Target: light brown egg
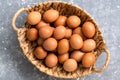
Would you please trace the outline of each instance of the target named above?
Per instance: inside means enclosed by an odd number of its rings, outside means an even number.
[[[34,55],[39,59],[43,59],[47,56],[47,52],[41,47],[37,47],[34,51]]]
[[[80,18],[78,16],[74,15],[70,16],[69,16],[67,20],[67,24],[69,28],[75,28],[79,26],[81,22]]]
[[[43,26],[45,27],[41,27],[39,30],[39,33],[40,37],[46,39],[44,38],[48,38],[52,36],[53,32],[53,31],[52,27],[48,26]]]
[[[69,41],[67,39],[63,39],[59,41],[58,44],[58,45],[57,49],[59,54],[63,54],[68,52],[69,50]]]
[[[46,66],[51,67],[55,67],[56,66],[58,62],[58,58],[57,57],[54,53],[50,53],[50,55],[49,53],[45,60],[45,62]]]
[[[38,30],[42,27],[47,26],[49,26],[49,23],[47,23],[42,20],[36,25],[36,27]]]
[[[50,51],[52,51],[56,49],[57,47],[57,40],[53,38],[49,38],[47,39],[43,42],[43,46],[45,50]]]
[[[92,39],[88,39],[83,42],[83,46],[82,46],[81,50],[85,52],[89,52],[95,49],[96,47],[96,42]]]
[[[93,23],[89,22],[85,22],[82,27],[82,31],[85,36],[89,38],[92,38],[95,34],[95,27]]]
[[[50,23],[55,21],[55,19],[56,21],[59,16],[59,12],[57,10],[51,9],[44,12],[46,13],[43,14],[43,18],[45,21]]]
[[[39,37],[37,41],[37,43],[40,47],[43,43],[44,41],[45,40]]]
[[[66,28],[65,38],[69,39],[71,37],[72,33],[72,29],[68,28]]]
[[[39,23],[41,19],[41,14],[40,13],[36,11],[33,11],[29,13],[27,17],[27,22],[32,25],[35,25]]]
[[[81,27],[78,27],[73,30],[73,34],[79,34],[82,38],[84,40],[87,38],[83,35]]]
[[[80,49],[83,45],[83,41],[80,35],[76,34],[73,34],[70,39],[70,44],[73,49]]]
[[[61,26],[65,26],[67,18],[66,16],[59,16],[57,20],[56,20],[54,24],[56,26],[54,27]]]
[[[76,70],[77,68],[77,62],[73,59],[69,59],[65,61],[63,65],[64,70],[68,72],[72,72]]]
[[[75,50],[77,51],[73,51],[70,56],[70,57],[78,62],[80,62],[84,54],[84,53],[78,50]]]
[[[66,32],[66,28],[63,26],[59,26],[54,29],[53,37],[58,40],[59,39],[61,39],[65,37]]]
[[[30,41],[35,41],[38,37],[38,32],[36,28],[32,28],[28,30],[27,33],[27,39]]]
[[[58,55],[58,59],[59,63],[63,64],[68,58],[69,60],[69,53],[63,53],[65,54]]]
[[[92,53],[87,53],[83,56],[82,61],[82,65],[87,68],[92,67],[90,66],[94,65],[96,59],[94,54]]]

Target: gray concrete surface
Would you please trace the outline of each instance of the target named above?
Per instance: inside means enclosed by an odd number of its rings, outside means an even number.
[[[17,39],[16,32],[12,30],[11,25],[11,20],[13,16],[13,15],[18,9],[32,5],[36,3],[44,1],[45,0],[0,0],[0,80],[69,80],[67,79],[60,79],[53,77],[47,75],[41,72],[40,72],[29,62],[27,60],[21,52]],[[105,71],[101,73],[97,74],[98,73],[94,73],[88,76],[81,78],[77,79],[80,80],[120,80],[120,66],[119,68],[120,62],[120,19],[120,0],[63,0],[65,1],[74,3],[81,7],[91,14],[99,25],[103,33],[107,46],[111,53],[111,60],[109,65]],[[17,26],[21,26],[24,24],[25,20],[25,13],[22,13],[18,18],[17,23],[16,21]],[[103,64],[105,59],[105,55],[103,54],[97,62],[97,66],[99,67]],[[74,79],[69,79],[72,80],[76,80]]]

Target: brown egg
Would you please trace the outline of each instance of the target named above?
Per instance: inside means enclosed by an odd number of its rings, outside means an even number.
[[[55,19],[56,21],[59,16],[59,12],[56,10],[51,9],[44,12],[46,13],[43,14],[43,18],[45,21],[50,23],[55,21]]]
[[[68,28],[66,28],[65,38],[69,38],[68,39],[71,37],[72,33],[72,29]]]
[[[41,27],[39,30],[39,33],[40,37],[46,39],[44,38],[48,38],[52,36],[53,32],[53,31],[52,27],[48,26],[43,26],[45,27]]]
[[[35,25],[39,23],[41,19],[41,14],[40,13],[36,11],[33,11],[29,13],[27,17],[27,22],[32,25]]]
[[[68,58],[69,60],[69,53],[65,53],[65,54],[58,55],[58,59],[59,63],[63,64]]]
[[[80,35],[76,34],[73,34],[70,39],[70,44],[73,49],[80,49],[83,45],[83,41]]]
[[[94,54],[92,53],[87,53],[83,56],[82,61],[82,65],[87,68],[91,67],[93,64],[94,66],[95,60],[96,59]]]
[[[30,41],[35,41],[38,37],[38,32],[36,28],[32,28],[28,30],[27,33],[27,39]]]
[[[43,42],[43,46],[45,50],[50,51],[52,51],[56,49],[57,47],[57,40],[53,38],[49,38],[47,39]]]
[[[78,62],[80,62],[84,54],[84,53],[78,50],[75,50],[77,51],[73,51],[70,56],[70,57]]]
[[[68,52],[69,50],[69,41],[67,39],[63,39],[59,41],[58,44],[58,48],[57,46],[58,52],[59,54],[63,54]]]
[[[54,53],[50,53],[50,55],[49,53],[45,60],[45,62],[46,66],[51,67],[55,67],[56,66],[58,62],[58,58],[57,57]]]
[[[36,25],[36,27],[39,31],[40,28],[45,26],[49,26],[50,25],[42,20]]]
[[[37,47],[34,52],[34,55],[39,59],[43,59],[47,56],[47,52],[41,47]]]
[[[71,28],[75,28],[79,26],[81,22],[80,18],[77,16],[73,15],[69,17],[68,16],[67,23],[68,27]]]
[[[73,34],[79,34],[82,38],[84,40],[87,38],[83,35],[81,27],[78,27],[73,30]]]
[[[37,43],[40,47],[43,43],[44,41],[45,40],[39,37],[37,41]]]
[[[69,59],[65,61],[63,65],[64,70],[68,72],[72,72],[76,70],[77,68],[77,62],[73,59]]]
[[[95,49],[96,47],[96,42],[92,39],[88,39],[83,42],[83,46],[82,46],[81,50],[85,52],[89,52]]]
[[[63,26],[59,26],[54,29],[53,37],[56,39],[60,39],[64,38],[66,32],[66,28]]]
[[[57,20],[56,20],[54,24],[56,27],[59,26],[65,26],[67,18],[66,16],[59,16]]]
[[[89,22],[85,22],[82,27],[82,31],[85,36],[89,38],[92,38],[95,34],[95,27],[93,23]]]

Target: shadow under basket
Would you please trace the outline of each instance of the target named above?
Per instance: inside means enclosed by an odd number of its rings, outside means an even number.
[[[13,28],[17,33],[19,43],[24,55],[26,56],[31,63],[37,67],[40,71],[52,76],[62,78],[79,78],[86,75],[90,74],[94,72],[100,72],[104,71],[104,70],[107,66],[109,62],[110,58],[110,54],[108,50],[106,49],[106,45],[103,38],[102,34],[98,26],[91,16],[84,10],[77,6],[73,4],[65,2],[61,1],[63,2],[53,1],[49,1],[47,2],[39,3],[33,6],[26,8],[22,8],[16,12],[13,18],[12,22],[12,26]],[[46,10],[51,9],[51,8],[56,10],[59,11],[60,15],[70,16],[71,15],[77,15],[81,20],[81,26],[85,21],[89,21],[92,22],[95,26],[96,30],[95,32],[95,36],[93,38],[96,42],[97,45],[95,50],[93,51],[96,56],[96,59],[98,59],[99,55],[103,52],[107,53],[106,54],[106,58],[105,63],[102,67],[103,68],[97,69],[95,66],[95,64],[89,68],[85,68],[81,66],[83,65],[79,65],[77,70],[73,72],[68,72],[64,71],[61,65],[59,63],[56,67],[50,68],[46,67],[43,60],[39,60],[34,57],[33,52],[34,48],[36,47],[36,43],[34,42],[31,43],[31,42],[26,39],[26,33],[30,26],[28,23],[25,23],[23,27],[21,28],[17,28],[15,24],[16,19],[20,13],[24,11],[28,13],[30,13],[32,11],[39,11],[42,15]]]

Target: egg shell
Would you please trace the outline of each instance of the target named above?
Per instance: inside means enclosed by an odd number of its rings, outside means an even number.
[[[69,59],[65,61],[63,65],[63,69],[68,72],[72,72],[76,70],[77,68],[77,62],[73,59]]]
[[[39,37],[37,41],[37,43],[40,47],[43,43],[44,41],[45,40]]]
[[[53,37],[58,40],[64,38],[66,33],[66,28],[63,26],[59,26],[54,29]]]
[[[41,47],[37,47],[34,51],[34,55],[39,59],[43,59],[47,56],[47,52]]]
[[[72,33],[72,29],[68,28],[66,28],[65,38],[69,39],[71,37]]]
[[[54,24],[56,26],[54,27],[61,26],[65,26],[67,18],[66,16],[59,16],[57,20],[56,20]]]
[[[41,19],[41,14],[40,13],[36,11],[33,11],[29,13],[27,17],[27,22],[32,25],[35,25],[39,23]]]
[[[57,10],[51,9],[44,12],[46,13],[43,14],[43,18],[45,21],[50,23],[55,21],[55,19],[56,21],[59,16],[59,12]]]
[[[96,59],[94,54],[92,53],[87,53],[83,56],[82,61],[82,63],[83,67],[88,68],[92,66],[93,65],[94,65]]]
[[[79,26],[81,22],[80,18],[78,16],[74,15],[70,16],[69,16],[67,20],[67,24],[69,28],[75,28]]]
[[[82,38],[84,40],[88,39],[83,35],[83,33],[81,27],[78,27],[73,30],[73,34],[79,34]]]
[[[50,51],[54,51],[57,47],[57,40],[53,38],[49,38],[47,39],[43,42],[43,46],[45,50]]]
[[[83,40],[81,36],[77,34],[73,34],[70,39],[70,44],[73,49],[80,49],[83,45]]]
[[[47,67],[55,67],[56,66],[58,62],[58,58],[57,57],[54,53],[50,53],[50,55],[49,53],[45,60],[45,63]]]
[[[58,44],[57,51],[58,49],[58,54],[63,54],[68,52],[69,50],[69,41],[67,39],[63,39],[59,41]]]
[[[93,23],[91,22],[85,22],[82,27],[82,31],[84,35],[88,38],[92,38],[95,34],[95,27]]]
[[[47,26],[49,26],[49,23],[47,23],[42,20],[36,25],[36,27],[38,30],[42,27]]]
[[[36,28],[32,28],[28,30],[27,33],[27,38],[29,41],[33,41],[37,40],[38,36],[38,30]]]
[[[63,53],[65,54],[58,55],[58,59],[59,63],[63,64],[68,58],[69,60],[69,53]]]
[[[45,27],[41,27],[39,30],[39,33],[40,37],[46,39],[44,38],[48,38],[52,36],[53,32],[53,31],[52,27],[48,26],[43,26]]]
[[[96,42],[92,39],[88,39],[83,42],[83,46],[82,46],[81,50],[85,52],[89,52],[95,49],[96,47]]]
[[[73,60],[74,59],[78,62],[80,62],[82,58],[85,53],[82,52],[78,50],[76,50],[72,52],[70,56]]]

